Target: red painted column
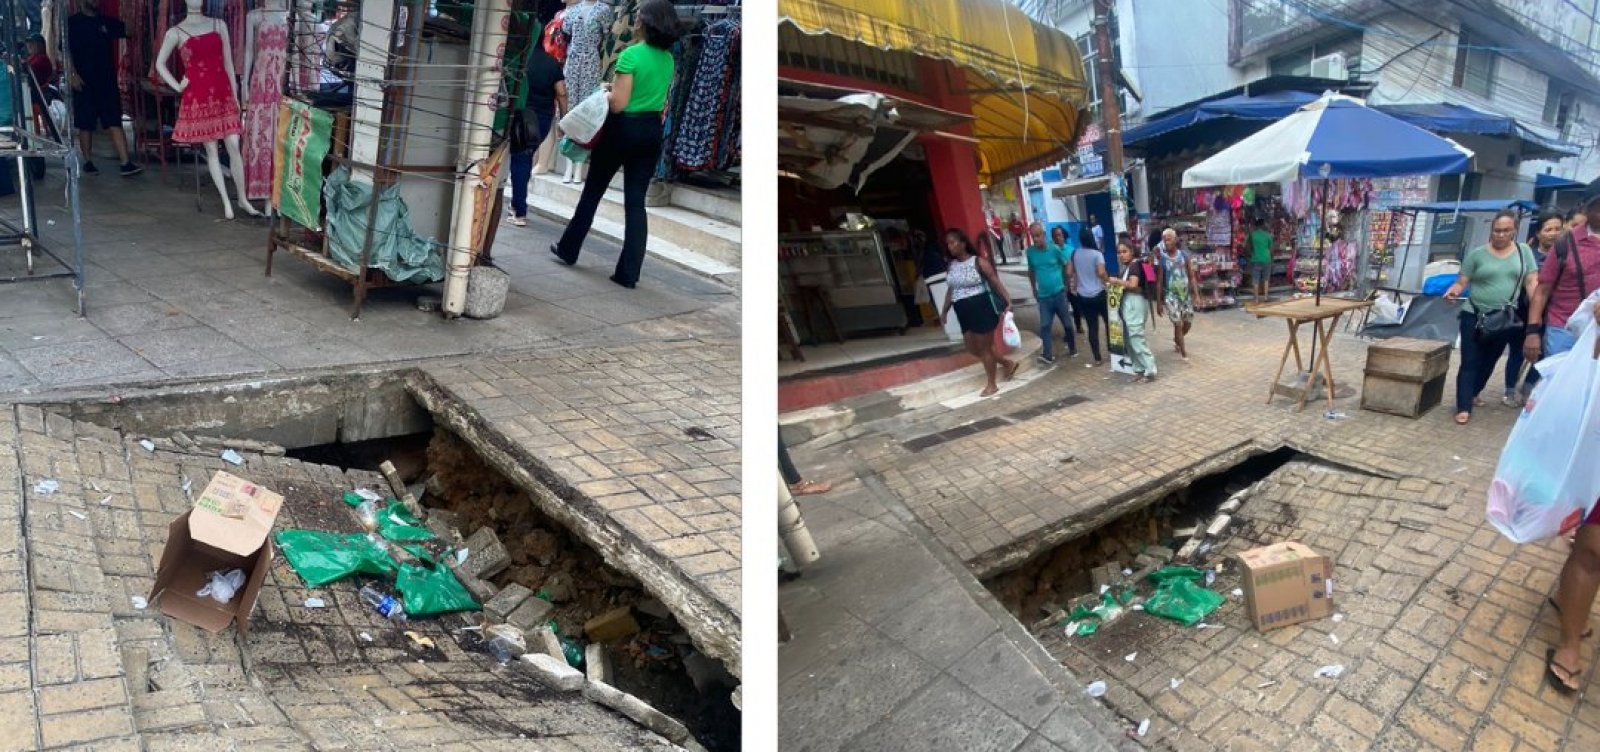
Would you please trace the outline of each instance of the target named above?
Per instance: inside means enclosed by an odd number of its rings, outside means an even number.
[[[942,230],[957,227],[974,237],[984,225],[983,204],[978,181],[978,154],[975,145],[970,142],[928,134],[918,139],[925,151],[933,186],[933,202],[936,216]],[[938,107],[960,113],[972,113],[971,98],[964,93],[968,79],[963,70],[944,61],[920,59],[919,70],[923,93]],[[948,131],[965,136],[971,136],[971,127],[964,124]]]

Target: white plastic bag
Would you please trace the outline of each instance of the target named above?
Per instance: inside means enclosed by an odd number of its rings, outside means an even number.
[[[1595,398],[1600,387],[1600,362],[1592,356],[1598,329],[1590,324],[1571,353],[1539,363],[1543,379],[1527,401],[1505,444],[1488,494],[1486,511],[1489,521],[1514,543],[1529,543],[1565,533],[1581,524],[1595,503],[1600,487],[1600,464],[1592,460],[1600,450],[1600,406]]]
[[[225,572],[220,570],[208,573],[208,583],[195,594],[201,597],[209,596],[221,604],[229,603],[237,591],[245,583],[245,573],[240,569],[233,569]]]
[[[560,127],[567,138],[586,148],[593,145],[609,113],[609,101],[608,92],[602,87],[583,100],[560,120]]]
[[[1002,336],[1004,344],[1011,349],[1015,349],[1021,347],[1021,339],[1020,332],[1016,325],[1013,313],[1010,311],[1006,311],[1002,323]]]
[[[1595,307],[1600,301],[1600,290],[1596,290],[1584,300],[1566,322],[1565,328],[1575,336],[1580,336],[1595,319]]]

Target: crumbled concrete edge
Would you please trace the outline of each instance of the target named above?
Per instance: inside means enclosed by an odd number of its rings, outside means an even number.
[[[603,682],[589,681],[583,687],[584,697],[614,710],[633,720],[643,727],[660,735],[675,744],[682,744],[690,739],[689,732],[683,724],[659,711],[636,697],[615,688]]]
[[[563,661],[542,652],[531,652],[521,656],[520,661],[534,676],[539,681],[547,686],[562,692],[576,692],[585,688],[586,676]]]
[[[649,594],[669,605],[699,651],[722,662],[732,676],[741,677],[741,622],[736,612],[718,602],[672,562],[645,547],[593,501],[577,491],[513,441],[501,435],[425,373],[410,372],[405,382],[414,399],[433,415],[437,425],[453,432],[475,449],[484,460],[529,494],[538,510],[564,526],[599,553],[607,564],[636,578]]]

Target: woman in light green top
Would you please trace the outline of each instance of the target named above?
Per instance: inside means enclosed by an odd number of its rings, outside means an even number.
[[[624,174],[625,225],[623,248],[610,281],[632,290],[638,282],[645,256],[648,233],[645,196],[660,157],[662,145],[662,115],[675,64],[670,51],[682,29],[671,0],[644,0],[637,12],[637,36],[643,40],[622,51],[617,60],[615,78],[609,86],[609,116],[590,157],[591,165],[580,199],[560,240],[549,248],[563,264],[574,265],[591,226],[596,210],[619,168]]]
[[[1537,284],[1538,265],[1531,250],[1516,241],[1517,215],[1503,210],[1492,220],[1490,244],[1472,249],[1463,260],[1457,280],[1445,294],[1446,301],[1460,302],[1463,291],[1469,291],[1459,317],[1461,359],[1457,376],[1456,423],[1467,424],[1474,407],[1484,404],[1478,395],[1488,382],[1510,340],[1522,335],[1524,327],[1515,314],[1520,294],[1531,296]]]

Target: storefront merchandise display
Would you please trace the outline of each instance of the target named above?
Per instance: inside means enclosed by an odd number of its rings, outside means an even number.
[[[172,132],[172,141],[204,145],[212,179],[222,200],[225,217],[232,220],[234,204],[253,217],[260,214],[248,201],[243,169],[231,170],[238,197],[230,202],[223,177],[219,154],[219,142],[227,147],[230,165],[245,165],[240,148],[241,125],[230,39],[225,23],[202,14],[202,0],[187,0],[188,14],[182,22],[168,30],[156,58],[156,71],[171,89],[180,93],[178,120]],[[183,77],[181,81],[167,65],[175,51],[183,63]]]
[[[284,0],[266,0],[263,6],[248,15],[246,25],[248,40],[243,71],[245,111],[243,149],[246,178],[246,198],[252,200],[270,198],[273,179],[273,156],[278,106],[282,96],[282,85],[288,50],[288,23]]]

